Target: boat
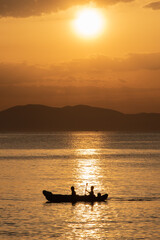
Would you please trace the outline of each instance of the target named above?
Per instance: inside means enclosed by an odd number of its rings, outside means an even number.
[[[43,190],[43,192],[42,192],[45,197],[49,202],[56,203],[69,202],[73,203],[78,202],[92,202],[90,203],[97,202],[103,202],[108,198],[108,194],[103,194],[105,195],[98,194],[97,196],[83,195],[76,195],[74,196],[70,195],[54,194],[53,193],[49,191]]]

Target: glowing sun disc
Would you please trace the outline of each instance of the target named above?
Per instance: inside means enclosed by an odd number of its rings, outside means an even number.
[[[98,35],[103,31],[104,25],[104,21],[103,16],[100,11],[96,10],[98,9],[91,8],[87,8],[87,9],[82,10],[78,13],[77,17],[74,22],[74,26],[75,30],[80,36],[89,38],[94,37]]]

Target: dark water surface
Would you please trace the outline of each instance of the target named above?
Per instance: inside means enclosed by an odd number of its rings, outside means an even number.
[[[160,239],[160,139],[160,134],[150,133],[127,133],[95,132],[59,132],[61,133],[35,134],[0,134],[0,141],[0,239],[63,239]],[[41,191],[45,189],[57,193],[70,194],[70,187],[74,185],[78,194],[84,194],[86,183],[88,183],[88,189],[91,185],[95,185],[95,194],[99,192],[109,194],[109,198],[106,203],[96,203],[93,205],[82,203],[78,203],[74,205],[67,203],[56,204],[52,203],[47,203]]]

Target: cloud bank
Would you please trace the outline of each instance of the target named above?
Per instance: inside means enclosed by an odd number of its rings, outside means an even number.
[[[24,17],[37,16],[43,14],[47,14],[61,10],[64,10],[68,8],[73,6],[86,4],[90,3],[90,0],[0,0],[0,17]],[[94,0],[91,2],[95,2],[97,5],[101,6],[105,6],[118,3],[119,2],[123,2],[127,3],[135,0]]]
[[[152,2],[144,6],[147,8],[150,8],[154,10],[160,10],[160,1],[155,1],[157,2]]]
[[[160,53],[155,53],[151,54],[137,54],[131,55],[124,59],[111,59],[105,56],[99,56],[86,59],[81,59],[68,62],[43,68],[39,66],[30,66],[26,64],[14,64],[0,63],[0,109],[4,109],[14,105],[29,104],[29,103],[42,104],[53,106],[61,106],[68,105],[85,104],[110,108],[124,112],[140,112],[144,111],[149,112],[160,112],[160,57]]]

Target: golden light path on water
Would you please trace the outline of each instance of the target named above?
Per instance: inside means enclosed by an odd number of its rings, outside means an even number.
[[[103,182],[101,181],[104,177],[102,171],[99,156],[99,151],[98,147],[100,142],[98,140],[100,136],[97,136],[97,140],[95,146],[96,148],[75,149],[75,154],[77,158],[75,162],[75,168],[74,170],[75,184],[79,194],[87,194],[86,189],[89,191],[91,186],[94,186],[94,190],[95,195],[103,189]],[[99,226],[105,214],[107,219],[107,214],[103,212],[99,204],[94,204],[94,207],[90,204],[80,204],[74,208],[74,213],[75,219],[67,226],[72,229],[72,233],[79,237],[77,239],[86,239],[86,235],[90,239],[96,239],[92,236],[96,236],[97,239],[101,239],[104,235],[100,230]],[[82,140],[84,141],[78,144],[86,147],[93,144],[88,144],[87,140]],[[108,229],[110,224],[108,222]],[[107,210],[107,205],[106,208]]]
[[[93,185],[95,186],[100,185],[99,180],[98,182],[98,177],[100,174],[101,170],[98,162],[99,160],[93,157],[97,154],[97,150],[95,149],[79,149],[77,150],[77,154],[85,158],[79,159],[78,158],[77,165],[77,176],[79,179],[83,179],[85,185],[86,184]],[[87,160],[84,159],[88,158],[87,159]]]
[[[100,133],[95,134],[91,133],[88,134],[83,136],[83,134],[77,133],[78,134],[73,134],[73,136],[71,140],[74,151],[75,158],[74,165],[73,173],[72,174],[75,179],[75,185],[81,193],[82,194],[86,193],[85,192],[85,191],[86,186],[88,191],[92,185],[96,188],[94,189],[96,194],[102,190],[102,182],[99,180],[103,178],[103,169],[101,169],[100,158],[100,154],[99,150],[101,146],[100,146],[102,141],[102,137]]]
[[[76,162],[76,166],[74,174],[76,177],[75,182],[78,192],[80,191],[82,195],[83,194],[89,194],[85,191],[86,189],[90,191],[90,187],[93,185],[95,188],[95,194],[98,194],[97,190],[100,191],[102,183],[99,179],[99,177],[101,174],[101,169],[99,163],[99,159],[96,158],[96,157],[98,153],[97,149],[77,149],[76,152],[77,157]],[[80,204],[74,208],[74,216],[77,216],[76,217],[73,222],[69,224],[68,227],[72,229],[73,234],[78,235],[78,238],[81,239],[90,238],[93,236],[97,236],[97,239],[101,239],[102,235],[99,230],[98,225],[102,216],[101,208],[100,208],[96,206],[92,206],[89,204]]]

